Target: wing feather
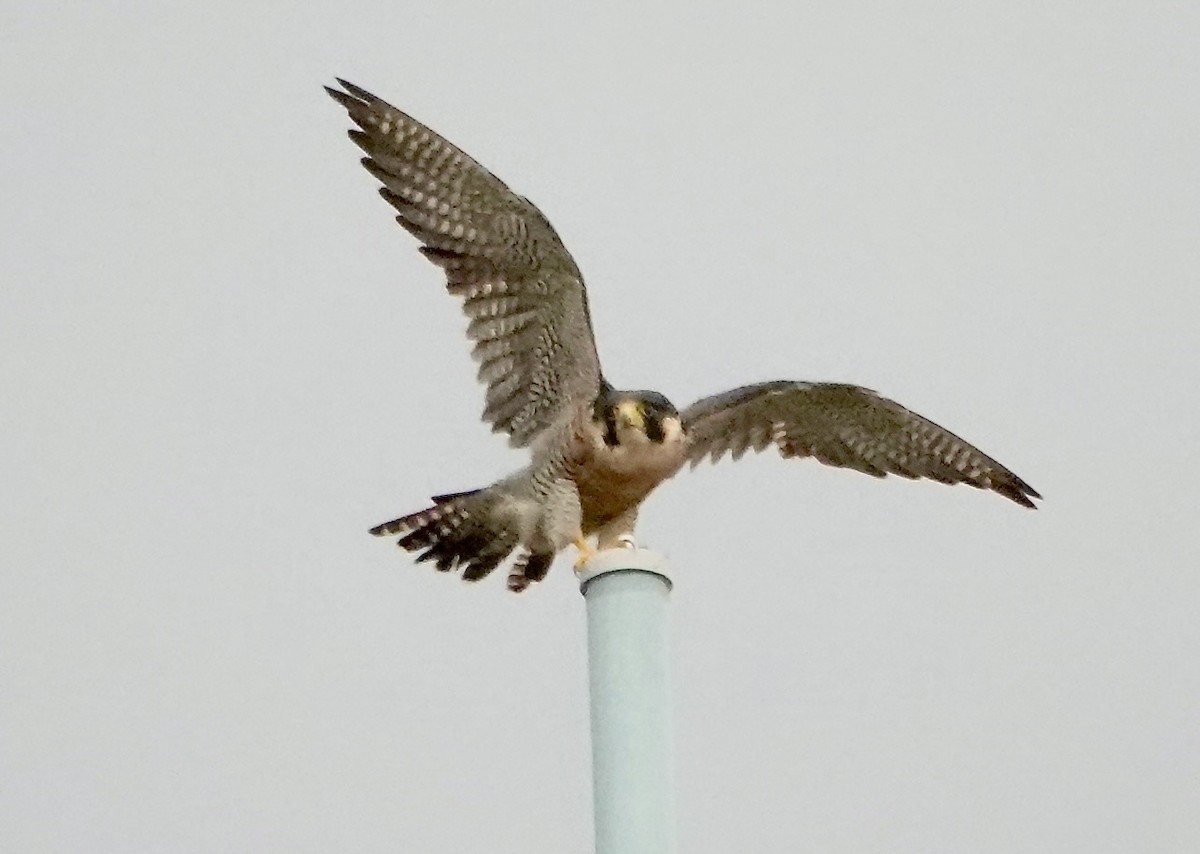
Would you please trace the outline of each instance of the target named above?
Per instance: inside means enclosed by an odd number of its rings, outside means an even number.
[[[339,79],[342,90],[325,87],[330,96],[344,107],[357,128],[349,131],[350,138],[366,154],[361,163],[381,183],[380,194],[395,209],[397,222],[420,241],[422,254],[445,271],[448,292],[462,299],[480,379],[487,386],[484,416],[496,432],[507,432],[513,446],[528,446],[542,431],[561,422],[562,416],[592,402],[600,388],[601,374],[582,275],[547,218],[529,201],[518,195],[467,154],[419,122],[365,90]]]
[[[689,439],[688,457],[693,467],[707,457],[715,462],[729,452],[735,460],[749,448],[760,451],[773,444],[783,457],[811,457],[827,465],[853,469],[879,478],[893,473],[910,479],[925,478],[948,484],[963,483],[994,491],[1030,509],[1041,495],[1011,471],[964,440],[918,414],[870,390],[846,384],[778,381],[742,387],[698,401],[681,413]]]

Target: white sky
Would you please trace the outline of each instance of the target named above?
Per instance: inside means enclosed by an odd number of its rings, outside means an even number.
[[[862,476],[768,455],[679,477],[650,498],[640,541],[671,556],[681,852],[1200,851],[1200,551],[1196,544],[1200,296],[1200,6],[1171,2],[787,7],[700,3],[569,11],[561,4],[363,4],[5,5],[0,11],[0,69],[8,91],[0,136],[0,512],[0,850],[31,851],[583,851],[592,843],[583,605],[564,557],[544,584],[516,598],[498,575],[473,588],[431,571],[365,529],[423,505],[429,494],[481,486],[522,462],[484,427],[460,312],[358,165],[343,112],[319,88],[338,74],[377,92],[445,134],[546,210],[587,276],[605,371],[618,386],[658,388],[679,404],[737,384],[773,378],[852,380],[886,393],[983,447],[1047,496],[1036,514],[977,490]]]

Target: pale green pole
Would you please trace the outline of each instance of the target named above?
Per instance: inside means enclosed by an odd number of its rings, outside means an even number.
[[[587,610],[596,854],[676,854],[673,754],[668,656],[667,606],[672,585],[663,556],[641,549],[608,549],[591,558],[580,571],[580,583]]]

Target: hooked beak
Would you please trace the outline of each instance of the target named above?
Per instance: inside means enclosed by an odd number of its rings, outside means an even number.
[[[632,427],[638,430],[645,431],[645,421],[644,416],[637,402],[629,400],[618,403],[616,409],[622,423],[627,427]]]

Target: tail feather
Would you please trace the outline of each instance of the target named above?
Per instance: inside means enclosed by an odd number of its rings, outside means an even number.
[[[493,514],[494,498],[487,489],[436,496],[432,507],[376,526],[369,532],[377,536],[400,535],[397,545],[411,552],[421,552],[416,562],[433,562],[439,572],[448,572],[461,568],[465,580],[476,581],[486,576],[507,557],[518,544],[518,531],[510,524]]]
[[[541,581],[546,577],[554,558],[554,553],[527,553],[517,560],[510,571],[507,581],[507,588],[514,592],[522,592],[532,583]]]
[[[420,531],[440,521],[445,525],[459,525],[469,513],[463,514],[469,499],[481,494],[483,489],[465,492],[442,495],[433,497],[434,506],[422,511],[398,518],[371,528],[370,533],[376,536],[386,536],[400,534],[406,536]]]

